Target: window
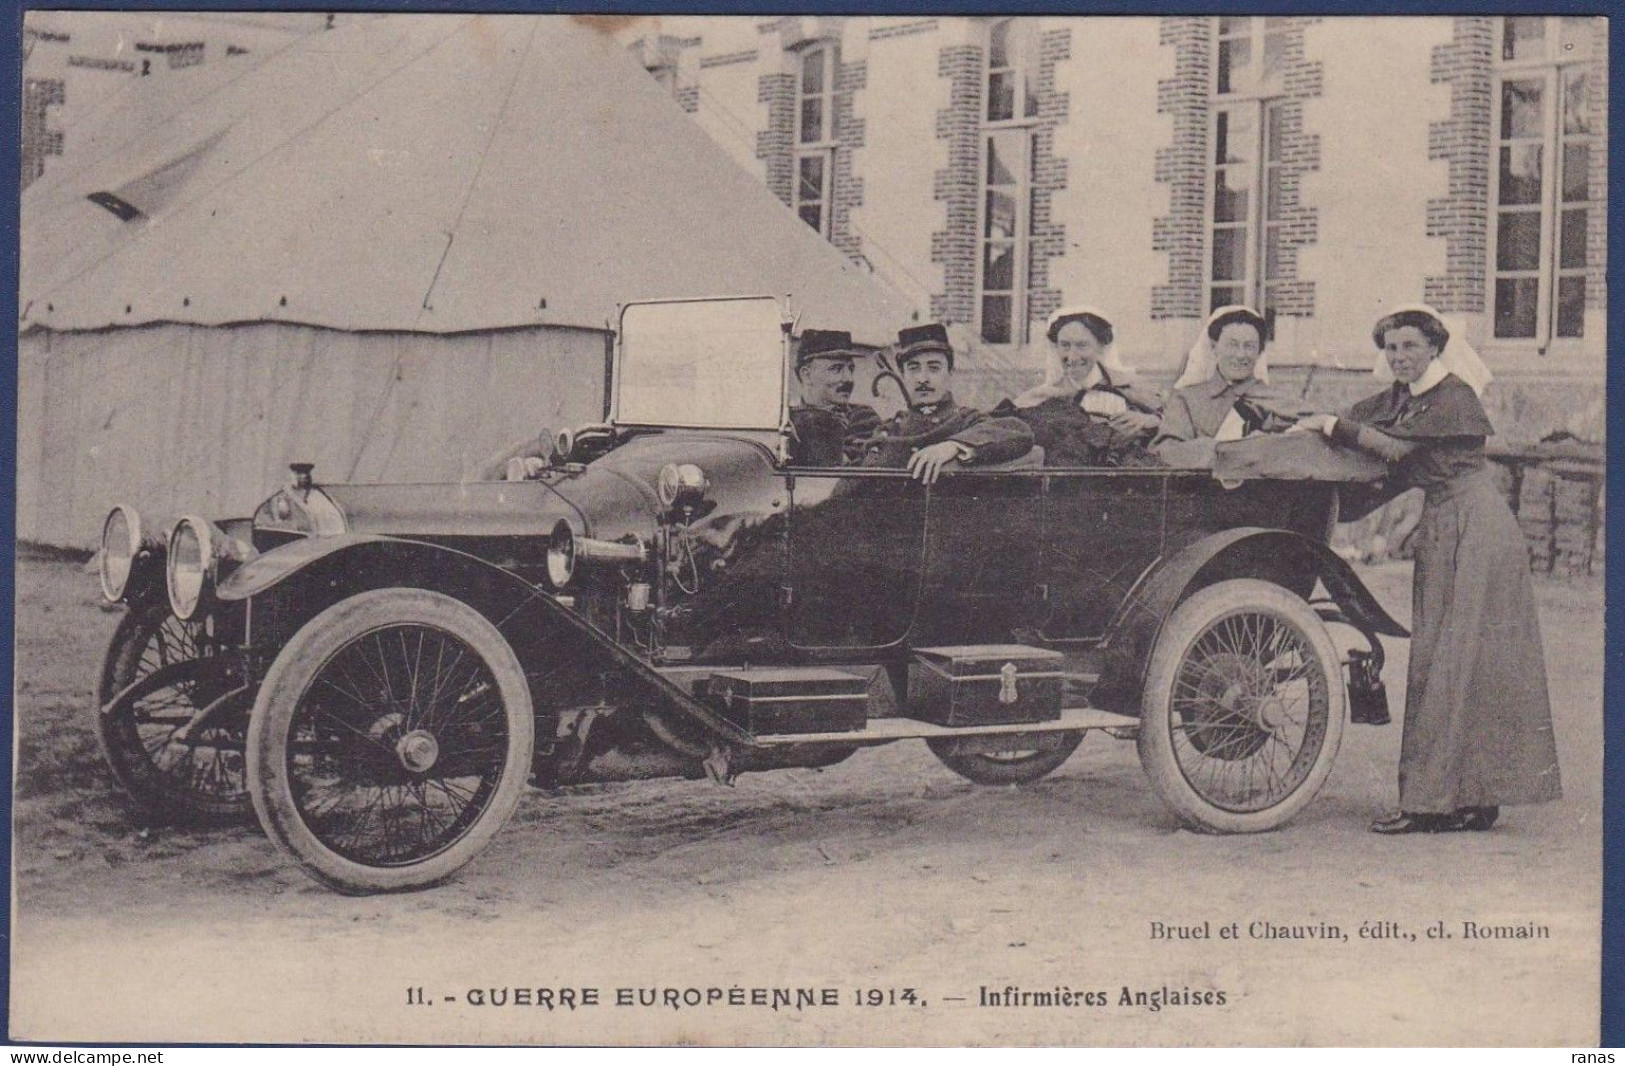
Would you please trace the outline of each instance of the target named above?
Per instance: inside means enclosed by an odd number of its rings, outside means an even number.
[[[826,238],[830,235],[830,200],[833,166],[833,90],[835,51],[833,45],[811,46],[800,53],[796,91],[797,110],[796,117],[792,206],[802,220]]]
[[[1282,279],[1283,133],[1284,110],[1281,101],[1291,20],[1282,17],[1229,16],[1214,19],[1213,116],[1209,170],[1207,305],[1210,310],[1235,303],[1258,307],[1273,333],[1279,285]]]
[[[1027,341],[1027,307],[1031,265],[1032,165],[1036,152],[1035,124],[1039,106],[1031,19],[1003,18],[989,23],[983,121],[976,286],[977,333],[989,344],[1021,344]]]
[[[1591,212],[1602,208],[1590,202],[1590,161],[1601,145],[1590,99],[1591,19],[1541,16],[1501,18],[1498,76],[1495,83],[1493,209],[1490,239],[1494,338],[1535,343],[1543,352],[1551,340],[1583,337],[1587,291],[1588,234]]]
[[[1032,50],[1028,22],[1024,20],[1006,18],[996,20],[989,26],[988,64],[985,119],[990,123],[1023,118],[1035,118],[1038,113],[1038,96],[1031,57]]]
[[[1209,260],[1207,274],[1207,306],[1209,311],[1225,305],[1244,304],[1259,308],[1272,332],[1282,277],[1283,138],[1283,106],[1279,100],[1248,100],[1216,106],[1213,118],[1209,180]]]
[[[1238,16],[1216,18],[1215,93],[1219,97],[1268,95],[1280,92],[1285,65],[1287,36],[1291,20],[1279,17]]]

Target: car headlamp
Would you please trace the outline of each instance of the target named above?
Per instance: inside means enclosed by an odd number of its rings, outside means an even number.
[[[103,596],[110,602],[121,602],[133,589],[131,577],[152,561],[152,545],[146,544],[146,531],[140,515],[134,508],[121,504],[111,509],[104,522],[100,549],[99,576]]]
[[[556,526],[550,538],[546,556],[547,577],[554,589],[562,589],[570,582],[574,575],[576,562],[575,535],[567,522],[561,520]]]
[[[187,620],[212,603],[219,580],[253,554],[253,549],[230,537],[209,521],[195,516],[186,516],[176,523],[169,536],[165,576],[171,609],[178,618]]]
[[[659,472],[657,480],[657,494],[662,506],[667,509],[678,507],[694,507],[703,501],[709,486],[709,482],[702,468],[692,463],[666,464]]]

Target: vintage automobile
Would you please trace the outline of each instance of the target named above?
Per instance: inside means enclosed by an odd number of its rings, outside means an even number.
[[[752,297],[629,304],[621,312],[607,421],[560,433],[548,459],[516,464],[528,479],[423,485],[323,484],[306,463],[249,518],[184,517],[160,528],[126,505],[106,518],[99,567],[105,597],[128,605],[101,670],[95,724],[112,773],[147,816],[219,822],[253,809],[266,833],[317,879],[345,893],[413,889],[441,881],[473,858],[512,814],[525,788],[667,776],[730,783],[738,773],[833,764],[864,748],[917,737],[957,774],[988,785],[1033,782],[1059,767],[1091,729],[1133,739],[1155,790],[1184,824],[1215,833],[1278,828],[1311,801],[1332,768],[1350,703],[1346,666],[1363,701],[1378,695],[1382,635],[1405,635],[1328,545],[1341,487],[1329,480],[1251,480],[1227,487],[1205,469],[1056,469],[1028,459],[950,471],[929,487],[894,469],[793,467],[787,461],[791,328],[780,299]],[[1345,660],[1327,625],[1367,639]]]

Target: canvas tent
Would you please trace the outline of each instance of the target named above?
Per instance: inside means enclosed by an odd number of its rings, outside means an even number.
[[[89,544],[106,507],[120,498],[157,510],[243,511],[263,495],[293,458],[317,461],[319,475],[367,480],[454,480],[489,452],[538,428],[583,422],[600,415],[606,335],[618,303],[641,298],[760,292],[792,294],[804,325],[851,329],[860,340],[884,344],[913,310],[817,236],[709,140],[611,38],[587,21],[559,17],[400,15],[306,37],[244,75],[116,122],[96,159],[36,183],[24,197],[20,313],[19,537],[58,543]]]

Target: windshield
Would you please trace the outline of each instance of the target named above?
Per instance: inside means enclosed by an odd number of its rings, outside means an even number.
[[[620,324],[620,349],[615,378],[615,420],[618,424],[778,431],[785,414],[785,340],[779,303],[774,297],[745,297],[712,300],[631,304],[623,308]]]

